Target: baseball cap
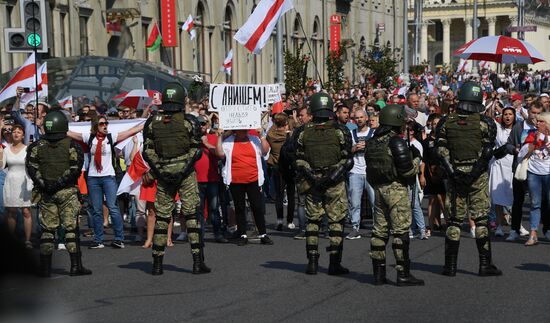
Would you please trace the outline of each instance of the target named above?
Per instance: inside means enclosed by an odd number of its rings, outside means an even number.
[[[508,92],[505,90],[501,87],[500,86],[497,90],[497,93],[500,94],[505,94]]]
[[[540,97],[550,97],[550,95],[547,93],[543,93],[538,96]]]

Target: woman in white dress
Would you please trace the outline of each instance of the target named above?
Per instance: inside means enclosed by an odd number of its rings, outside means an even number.
[[[513,159],[513,155],[508,154],[504,157],[497,160],[493,158],[490,164],[490,171],[489,190],[492,204],[495,205],[497,228],[495,231],[495,236],[505,236],[501,224],[505,222],[504,217],[504,207],[513,205],[513,191],[512,187],[513,177],[512,165]],[[502,117],[501,121],[497,126],[497,133],[495,146],[498,148],[506,144],[512,128],[515,123],[515,109],[512,107],[507,107],[502,110]]]
[[[27,146],[23,144],[24,134],[24,130],[21,125],[15,124],[12,129],[12,144],[7,146],[5,149],[0,148],[0,153],[2,161],[2,169],[7,168],[6,173],[5,184],[3,190],[4,204],[6,212],[8,227],[11,233],[15,235],[17,209],[21,208],[23,214],[25,242],[27,248],[32,248],[32,244],[30,241],[32,229],[32,218],[30,210],[32,190],[32,182],[26,173],[25,162]]]

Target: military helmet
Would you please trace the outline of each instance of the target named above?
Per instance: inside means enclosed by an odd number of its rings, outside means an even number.
[[[175,112],[182,111],[186,103],[187,91],[180,83],[174,82],[169,82],[165,87],[162,92],[162,109],[169,112]]]
[[[404,107],[401,105],[394,104],[390,104],[381,109],[379,117],[379,122],[381,125],[394,126],[402,126],[405,124],[407,117]]]
[[[59,140],[65,138],[69,129],[68,128],[68,120],[64,113],[58,110],[49,112],[44,119],[45,139],[52,140]]]
[[[470,81],[465,83],[461,86],[459,90],[458,97],[459,102],[457,107],[458,109],[470,112],[482,112],[486,109],[483,104],[483,94],[481,86],[475,82]]]
[[[313,117],[329,118],[334,116],[333,108],[334,104],[332,98],[328,94],[324,93],[316,93],[311,96],[309,103],[310,110]]]

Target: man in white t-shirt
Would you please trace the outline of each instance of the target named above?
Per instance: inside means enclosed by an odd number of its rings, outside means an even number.
[[[348,184],[348,190],[350,209],[350,215],[353,228],[352,232],[345,237],[350,240],[362,238],[359,232],[361,217],[361,201],[364,190],[367,190],[368,198],[372,209],[373,208],[375,195],[374,190],[367,181],[366,176],[366,165],[364,153],[365,143],[372,135],[375,129],[370,129],[367,124],[368,119],[365,110],[357,110],[355,113],[355,120],[358,128],[350,131],[352,132],[352,152],[354,155],[354,167],[350,170]]]

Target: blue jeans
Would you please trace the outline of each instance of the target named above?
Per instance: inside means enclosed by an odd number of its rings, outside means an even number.
[[[219,209],[219,182],[204,182],[198,184],[199,191],[200,203],[198,214],[201,224],[202,233],[204,234],[205,227],[204,222],[204,211],[205,202],[208,201],[208,215],[212,223],[213,228],[214,236],[217,237],[222,235],[222,224]]]
[[[93,209],[93,221],[94,241],[97,242],[102,243],[104,234],[103,225],[103,197],[105,196],[106,205],[109,211],[115,235],[115,240],[124,240],[123,227],[123,220],[117,204],[117,184],[115,176],[92,177],[90,176],[87,180],[90,201]]]
[[[528,181],[529,194],[531,198],[530,221],[530,230],[537,230],[540,223],[541,218],[541,214],[542,194],[546,194],[547,197],[546,202],[550,201],[550,175],[538,175],[528,172],[527,182]]]
[[[412,210],[413,216],[413,220],[411,226],[411,230],[417,229],[424,230],[425,230],[426,226],[425,225],[425,221],[423,211],[421,207],[421,204],[419,192],[419,184],[417,180],[417,183],[415,187],[414,198],[415,198],[414,209]]]
[[[359,229],[361,218],[361,203],[363,191],[366,190],[373,214],[374,214],[375,196],[375,192],[371,185],[367,182],[366,174],[349,173],[349,184],[348,188],[349,190],[350,208],[351,222],[354,229],[357,230]]]

